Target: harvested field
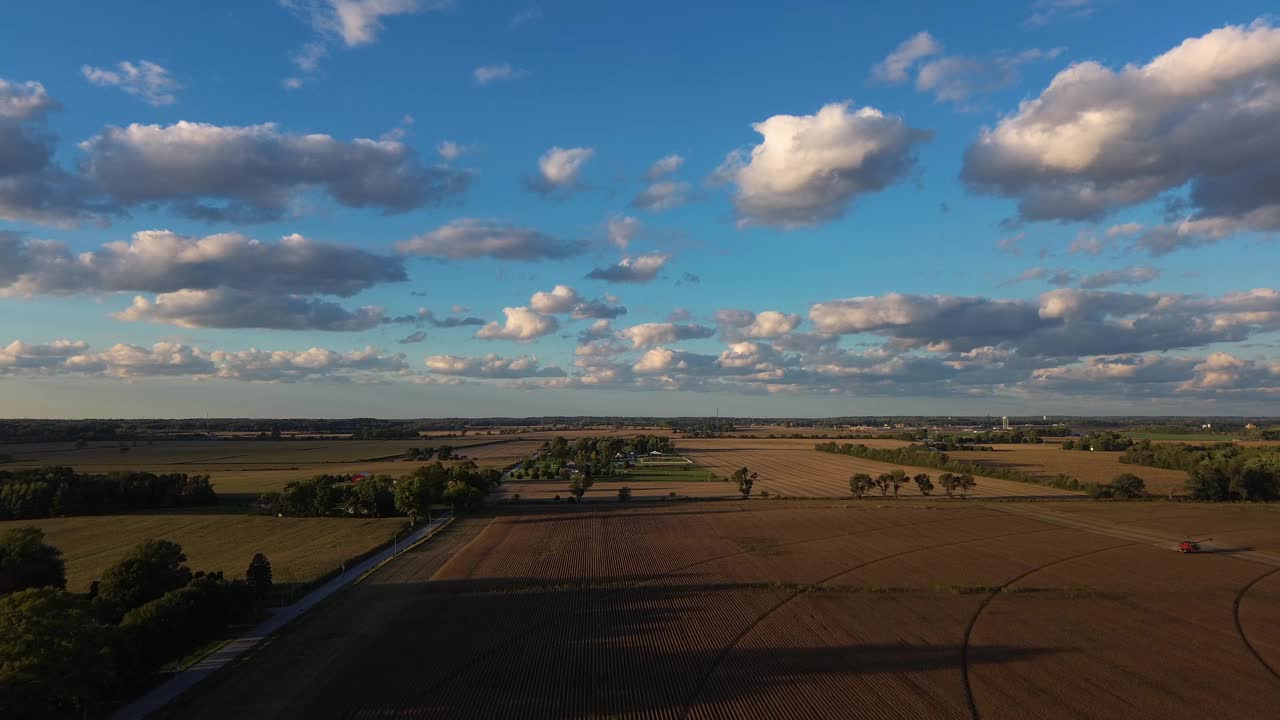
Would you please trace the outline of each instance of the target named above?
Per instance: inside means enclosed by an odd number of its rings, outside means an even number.
[[[849,477],[856,473],[867,473],[873,476],[901,468],[910,476],[923,472],[936,479],[941,472],[935,469],[895,465],[843,455],[820,452],[812,449],[813,443],[809,440],[807,448],[800,447],[797,441],[761,440],[688,440],[680,444],[680,451],[700,466],[724,477],[743,465],[760,474],[753,492],[792,497],[849,497]],[[1000,497],[1071,496],[1079,494],[1045,486],[978,476],[976,489],[969,494],[974,497]],[[900,488],[904,496],[920,496],[913,482]]]
[[[1160,520],[1133,519],[1164,504],[1038,503],[865,503],[797,502],[542,509],[472,521],[392,563],[188,698],[175,717],[676,717],[1005,718],[1168,718],[1269,717],[1280,703],[1280,624],[1276,614],[1280,556],[1247,551],[1181,555],[1168,549]],[[1176,506],[1182,523],[1254,528],[1259,546],[1280,545],[1280,529],[1269,507]],[[1062,524],[1068,515],[1099,530]]]
[[[251,495],[281,489],[286,483],[320,474],[349,474],[359,472],[400,476],[419,466],[396,458],[412,448],[446,445],[481,465],[508,466],[540,447],[543,440],[522,440],[515,437],[466,436],[440,441],[435,439],[380,441],[332,440],[294,441],[249,440],[195,440],[165,441],[128,447],[128,452],[121,453],[118,443],[93,443],[78,451],[72,443],[53,443],[6,445],[0,452],[15,455],[15,461],[2,467],[12,468],[66,465],[85,472],[140,470],[163,473],[209,474],[218,493]]]
[[[1125,464],[1119,462],[1122,452],[1095,452],[1064,450],[1056,443],[1039,444],[1012,444],[992,445],[994,451],[960,451],[946,453],[953,459],[1012,469],[1050,478],[1062,473],[1076,478],[1084,482],[1107,483],[1121,473],[1132,473],[1144,479],[1149,492],[1163,495],[1172,491],[1176,494],[1182,494],[1187,476],[1184,471]]]
[[[168,514],[135,514],[0,522],[0,530],[5,526],[37,526],[46,532],[48,542],[61,550],[67,565],[68,590],[84,592],[90,583],[134,545],[149,539],[169,539],[182,545],[192,570],[223,571],[230,576],[242,575],[254,553],[263,552],[271,560],[276,584],[308,583],[338,568],[342,562],[363,554],[389,541],[394,533],[406,526],[404,519],[286,518],[176,511]]]

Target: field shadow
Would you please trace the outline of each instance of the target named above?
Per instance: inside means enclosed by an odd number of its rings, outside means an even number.
[[[692,709],[713,706],[720,715],[743,716],[744,708],[756,708],[757,717],[771,714],[766,709],[801,691],[811,706],[850,709],[860,698],[849,695],[849,687],[883,687],[907,676],[900,688],[908,693],[913,683],[943,681],[946,707],[961,711],[966,701],[959,679],[962,666],[961,627],[955,627],[956,643],[928,644],[901,639],[854,642],[810,632],[778,615],[784,632],[748,632],[791,590],[757,583],[699,582],[689,576],[654,575],[600,577],[463,579],[412,583],[364,583],[353,590],[344,604],[321,609],[193,700],[176,716],[233,717],[681,717]],[[1008,664],[1058,651],[1049,648],[990,645],[969,648],[968,664]],[[890,607],[896,600],[891,594],[876,593],[876,607]],[[940,594],[940,602],[969,602],[967,598]]]

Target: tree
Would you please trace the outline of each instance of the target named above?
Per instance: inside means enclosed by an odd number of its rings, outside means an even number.
[[[19,527],[0,535],[0,595],[30,588],[51,587],[62,589],[66,587],[65,564],[58,549],[45,543],[43,530],[33,527]]]
[[[892,481],[892,475],[889,473],[882,473],[874,479],[874,484],[881,492],[882,496],[886,496]]]
[[[436,455],[439,461],[446,461],[452,458],[453,448],[448,445],[441,445],[436,450]]]
[[[954,492],[957,488],[957,476],[951,473],[944,473],[939,476],[939,483],[948,497],[952,497]]]
[[[921,494],[928,497],[934,488],[934,486],[929,475],[925,473],[922,473],[915,475],[913,479]]]
[[[751,472],[745,466],[734,471],[732,477],[738,488],[739,493],[746,499],[750,496],[755,481],[758,477],[758,473]]]
[[[617,492],[617,498],[619,502],[628,502],[632,496],[632,489],[628,486],[621,486]]]
[[[269,592],[273,583],[273,576],[270,561],[261,553],[255,553],[245,573],[245,582],[259,599],[264,598]]]
[[[53,717],[71,714],[85,714],[87,706],[102,697],[115,673],[115,665],[110,649],[113,645],[111,629],[98,623],[84,599],[58,588],[44,587],[24,590],[0,597],[0,717]]]
[[[569,490],[572,496],[580,501],[589,488],[595,483],[589,474],[581,473],[571,477],[569,484]]]
[[[894,498],[898,497],[900,487],[908,481],[908,478],[904,470],[897,469],[890,472],[888,480],[893,492]]]
[[[193,575],[185,563],[187,559],[180,545],[169,540],[148,540],[136,546],[127,554],[104,572],[100,582],[98,598],[123,612],[138,607],[188,583]]]
[[[973,475],[965,473],[957,477],[956,482],[956,486],[961,492],[963,498],[967,498],[967,492],[976,487],[976,481]]]
[[[430,484],[425,477],[416,474],[399,479],[395,485],[395,504],[396,510],[408,516],[412,525],[416,524],[418,517],[424,517],[430,520],[430,510],[434,493]]]
[[[861,498],[873,487],[875,483],[869,474],[859,473],[850,477],[849,483],[852,495],[857,498]]]
[[[1268,456],[1253,457],[1245,462],[1240,471],[1237,486],[1246,499],[1256,501],[1264,501],[1277,499],[1280,495],[1280,455],[1273,454]]]
[[[1111,496],[1124,499],[1144,497],[1146,495],[1145,486],[1145,482],[1142,478],[1130,473],[1124,473],[1115,477],[1110,484]]]
[[[391,478],[387,476],[379,476],[365,478],[355,483],[350,492],[347,499],[347,509],[350,514],[363,517],[373,516],[378,517],[389,515],[395,512],[395,500]]]

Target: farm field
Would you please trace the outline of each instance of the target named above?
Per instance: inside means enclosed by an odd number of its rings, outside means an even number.
[[[901,468],[910,476],[924,471],[935,479],[942,472],[934,469],[895,465],[843,455],[815,451],[812,440],[778,440],[690,439],[678,444],[679,451],[704,468],[710,469],[718,475],[726,476],[744,465],[761,477],[755,482],[754,493],[765,491],[774,496],[799,497],[849,497],[849,476],[862,472],[873,476]],[[1039,485],[978,476],[976,489],[969,493],[974,497],[1038,497],[1075,496],[1080,494]],[[900,488],[901,495],[920,496],[913,482]]]
[[[191,570],[224,571],[230,576],[241,576],[255,552],[263,552],[271,560],[276,584],[307,583],[339,567],[341,563],[382,545],[407,524],[403,518],[363,519],[333,518],[285,518],[228,514],[210,514],[196,510],[156,514],[144,513],[0,522],[0,528],[34,525],[46,532],[46,541],[60,549],[66,562],[68,590],[83,592],[106,569],[137,543],[150,539],[169,539],[183,546]]]
[[[78,451],[72,443],[2,445],[0,451],[14,456],[16,460],[0,467],[11,468],[69,465],[80,471],[103,472],[122,470],[142,470],[161,473],[209,474],[218,493],[251,495],[281,489],[286,483],[320,474],[348,474],[360,472],[398,476],[408,473],[418,464],[392,458],[418,447],[451,445],[456,453],[474,459],[480,465],[509,465],[537,449],[543,441],[469,435],[443,441],[434,439],[382,441],[328,440],[298,441],[240,440],[201,441],[197,440],[165,441],[129,447],[128,453],[121,453],[117,443],[94,443]]]
[[[1280,525],[1272,508],[1138,503],[870,503],[802,501],[525,509],[470,521],[386,566],[188,698],[174,717],[688,717],[993,718],[1268,718],[1280,702],[1280,555],[1237,544],[1245,535],[1256,548],[1280,548]],[[1230,544],[1219,552],[1183,556],[1169,548],[1191,528],[1212,528]]]
[[[1187,476],[1183,471],[1120,463],[1121,452],[1095,452],[1064,450],[1056,443],[1039,444],[993,444],[994,451],[961,451],[947,452],[948,456],[956,460],[978,462],[997,467],[1005,467],[1050,478],[1062,472],[1085,482],[1106,483],[1121,473],[1132,473],[1146,480],[1148,492],[1163,495],[1169,493],[1182,494]]]

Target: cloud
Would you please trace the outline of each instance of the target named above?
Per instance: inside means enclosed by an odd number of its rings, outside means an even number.
[[[1173,205],[1190,213],[1188,220],[1200,226],[1184,228],[1184,236],[1201,243],[1241,230],[1280,230],[1280,185],[1271,180],[1280,172],[1275,153],[1257,151],[1280,144],[1280,103],[1275,102],[1280,74],[1280,31],[1263,20],[1248,26],[1227,26],[1183,42],[1144,65],[1127,65],[1116,71],[1094,62],[1077,63],[1060,72],[1039,96],[1021,103],[1017,111],[983,132],[965,153],[962,177],[974,191],[1016,199],[1022,220],[1097,220],[1118,209],[1144,203],[1164,193],[1186,188],[1186,197]],[[1188,244],[1162,245],[1151,240],[1141,246],[1155,254]]]
[[[698,275],[687,271],[682,273],[681,277],[675,283],[676,286],[689,285],[695,285],[700,284],[702,278]]]
[[[111,209],[100,206],[89,199],[90,188],[77,176],[68,173],[54,163],[54,149],[57,138],[48,128],[49,115],[60,108],[60,104],[46,92],[44,86],[37,82],[10,82],[0,77],[0,220],[21,221],[61,225],[73,224],[89,218],[100,218]]]
[[[633,257],[625,257],[616,264],[606,268],[597,268],[588,273],[584,278],[602,280],[609,283],[646,283],[652,281],[667,263],[671,256],[659,253],[649,253]]]
[[[1079,287],[1086,289],[1097,289],[1120,285],[1138,285],[1148,283],[1160,277],[1160,272],[1157,268],[1133,266],[1116,270],[1106,271],[1088,275],[1080,279]]]
[[[672,153],[661,158],[656,161],[648,168],[643,177],[646,182],[655,182],[677,171],[683,166],[685,159],[678,154]]]
[[[521,78],[527,75],[527,71],[514,67],[508,63],[500,63],[480,66],[475,68],[472,74],[476,83],[483,86],[501,80],[511,80]]]
[[[595,149],[586,147],[562,148],[557,146],[549,149],[538,160],[538,175],[528,180],[526,184],[533,191],[545,194],[574,192],[578,187],[578,181],[584,165],[595,155]]]
[[[540,291],[533,294],[530,303],[530,307],[537,312],[545,314],[551,314],[568,313],[580,302],[580,298],[574,289],[566,285],[556,285],[551,291],[547,292]]]
[[[630,243],[639,232],[641,224],[637,218],[625,215],[616,214],[609,217],[606,223],[606,230],[608,241],[616,247],[626,249]]]
[[[452,310],[456,316],[439,318],[431,310],[421,309],[412,317],[412,322],[424,322],[435,328],[451,328],[469,326],[481,326],[485,324],[484,320],[477,317],[463,316],[468,310],[455,305]]]
[[[258,222],[279,219],[304,190],[319,188],[344,207],[375,207],[388,214],[441,204],[466,192],[470,175],[443,166],[425,167],[411,148],[398,141],[359,139],[347,143],[323,134],[298,135],[281,132],[274,123],[251,126],[221,126],[183,121],[169,126],[132,124],[126,127],[107,126],[102,133],[81,144],[86,156],[83,165],[86,178],[121,206],[161,203],[188,217],[210,221]]]
[[[661,323],[646,323],[628,327],[620,332],[620,336],[631,342],[634,348],[648,348],[675,343],[683,340],[707,338],[715,334],[714,328],[693,324],[679,324],[668,322]]]
[[[492,353],[481,357],[462,357],[454,355],[436,355],[428,357],[425,362],[430,372],[441,375],[474,378],[497,379],[565,377],[565,372],[557,366],[542,366],[536,358],[523,355],[507,358]]]
[[[1017,256],[1021,256],[1023,252],[1021,245],[1027,234],[1021,232],[1014,235],[1000,239],[997,243],[997,249],[1002,252]]]
[[[15,340],[6,346],[0,347],[0,375],[24,371],[44,371],[58,368],[64,365],[68,358],[85,353],[89,346],[83,341],[58,340],[48,344],[31,344]]]
[[[873,77],[883,82],[898,84],[908,81],[910,70],[919,60],[942,52],[942,46],[928,31],[922,31],[903,41],[883,60],[874,67],[872,73]]]
[[[285,236],[278,243],[262,242],[238,233],[223,233],[200,237],[184,236],[165,229],[135,232],[129,242],[111,242],[92,252],[74,253],[61,242],[26,240],[12,233],[0,232],[0,296],[65,295],[100,292],[170,292],[186,289],[229,288],[261,294],[328,294],[347,297],[376,285],[408,280],[402,258],[380,255],[357,248],[312,240],[297,234]]]
[[[813,116],[776,115],[752,126],[764,139],[748,153],[742,149],[731,152],[716,172],[715,178],[736,185],[733,199],[740,225],[755,224],[785,228],[812,227],[843,216],[857,196],[877,192],[904,178],[915,163],[914,146],[932,138],[933,132],[911,128],[900,118],[871,107],[853,108],[847,102],[827,104]]]
[[[454,221],[435,230],[396,244],[396,248],[401,254],[424,256],[446,259],[471,259],[485,257],[507,260],[531,262],[563,259],[585,252],[585,243],[562,241],[541,232],[500,223],[492,220],[463,218]]]
[[[804,319],[799,315],[770,310],[757,313],[748,310],[732,309],[716,311],[715,318],[723,339],[730,342],[736,342],[746,338],[776,338],[792,332]]]
[[[255,382],[346,381],[362,381],[379,380],[384,375],[398,375],[409,371],[404,354],[384,355],[378,348],[370,347],[346,353],[314,347],[305,351],[267,351],[252,349],[235,352],[215,351],[208,356],[218,366],[216,376],[220,378]]]
[[[414,344],[423,342],[427,339],[428,335],[425,331],[417,331],[397,341],[400,344]]]
[[[571,313],[575,319],[612,319],[627,313],[626,308],[616,304],[616,298],[607,295],[605,299],[587,299],[580,297],[574,289],[565,285],[556,285],[550,292],[543,291],[535,292],[531,298],[530,307],[537,312],[550,315]]]
[[[83,76],[92,84],[103,87],[118,87],[128,94],[135,96],[154,106],[172,105],[176,99],[175,92],[182,89],[182,85],[171,77],[168,70],[159,64],[144,60],[140,60],[136,63],[125,61],[118,63],[114,70],[85,65],[81,69]]]
[[[383,27],[382,19],[392,16],[447,9],[453,3],[449,0],[283,0],[283,4],[293,9],[309,21],[319,34],[338,37],[348,48],[372,44]]]
[[[631,205],[635,208],[657,212],[681,206],[688,202],[691,188],[689,183],[681,181],[660,181],[651,184],[633,198]]]
[[[891,345],[901,349],[924,348],[934,352],[964,352],[983,347],[1001,347],[1028,358],[1069,358],[1161,351],[1243,341],[1256,333],[1280,329],[1280,291],[1262,289],[1214,297],[1153,293],[1144,294],[1082,289],[1054,289],[1032,300],[999,300],[977,297],[890,294],[817,303],[810,310],[810,318],[818,332],[829,334],[867,333],[891,337]]]
[[[476,332],[474,337],[481,339],[506,339],[527,342],[555,332],[559,329],[558,321],[553,317],[540,314],[526,307],[508,307],[502,309],[506,318],[504,323],[492,322],[486,325]]]
[[[647,350],[632,367],[632,371],[638,374],[665,374],[675,372],[679,372],[683,374],[704,374],[708,372],[714,367],[715,357],[661,347]]]
[[[469,145],[463,145],[453,141],[443,141],[437,145],[437,153],[446,161],[453,161],[472,151],[474,148]]]
[[[137,295],[130,306],[114,315],[118,320],[167,324],[190,328],[252,328],[354,332],[367,330],[382,324],[386,317],[381,307],[346,308],[335,302],[294,295],[274,295],[231,289],[181,290],[157,295],[153,301]]]
[[[543,12],[541,8],[534,6],[518,12],[512,16],[507,26],[513,29],[531,22],[541,19],[543,16]]]
[[[1024,20],[1024,25],[1031,27],[1040,27],[1064,19],[1076,19],[1090,16],[1095,10],[1095,0],[1036,0],[1033,5],[1033,13]]]

